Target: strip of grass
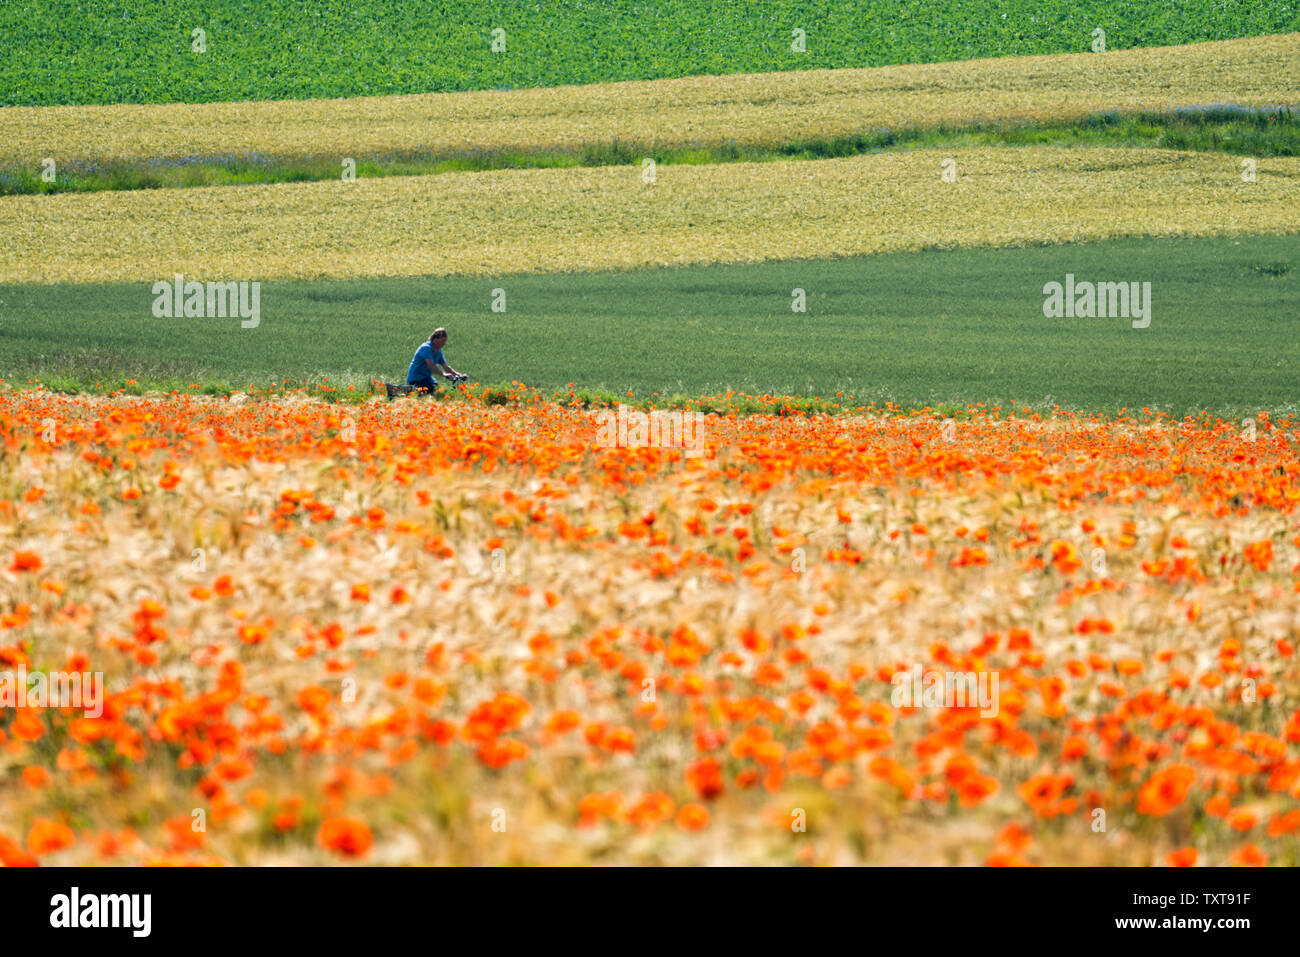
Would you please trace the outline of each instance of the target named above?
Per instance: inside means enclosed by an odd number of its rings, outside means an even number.
[[[544,3],[502,3],[497,0],[427,0],[416,4],[382,0],[94,0],[9,0],[0,7],[0,105],[178,102],[290,99],[549,86],[618,80],[927,62],[1090,50],[1100,27],[1110,50],[1292,32],[1300,28],[1300,12],[1293,3],[1259,3],[1255,0],[1184,0],[1177,4],[1140,0],[938,0],[922,5],[912,0],[757,0],[728,4],[704,0],[548,0]],[[804,50],[795,49],[795,29],[805,32]],[[505,47],[493,52],[494,29]],[[203,30],[202,52],[197,52],[196,30]]]
[[[1146,407],[1180,415],[1206,410],[1227,416],[1298,411],[1300,350],[1293,323],[1300,312],[1300,237],[1246,236],[1234,238],[1122,240],[1071,246],[911,253],[833,260],[485,279],[429,278],[265,283],[261,325],[243,330],[238,319],[156,319],[148,284],[0,286],[0,375],[12,387],[38,381],[65,391],[227,391],[325,386],[338,398],[365,396],[374,380],[401,381],[414,348],[439,324],[449,328],[448,359],[483,383],[523,382],[548,394],[574,387],[589,402],[626,394],[663,403],[720,394],[802,396],[812,411],[829,403],[958,409],[972,402],[1049,411],[1053,406],[1109,414]],[[1128,319],[1054,319],[1043,316],[1043,285],[1071,273],[1080,280],[1151,282],[1151,326],[1135,330]],[[507,289],[508,311],[492,313],[492,289]],[[791,312],[793,289],[805,289],[808,312]]]
[[[848,136],[809,138],[766,144],[723,144],[693,147],[663,148],[644,143],[614,141],[575,149],[513,150],[436,153],[407,152],[356,158],[356,176],[364,178],[491,170],[636,165],[651,157],[660,165],[697,165],[742,162],[838,158],[892,150],[1003,145],[1111,146],[1162,148],[1262,157],[1300,155],[1300,116],[1290,107],[1260,109],[1220,105],[1127,113],[1106,110],[1074,121],[1040,122],[1010,121],[878,129]],[[65,165],[55,183],[46,182],[32,168],[0,170],[0,196],[338,180],[341,171],[336,157],[199,157],[181,163],[160,161]]]

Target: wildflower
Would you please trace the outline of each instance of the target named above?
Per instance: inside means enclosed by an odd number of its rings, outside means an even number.
[[[369,827],[359,819],[347,817],[331,817],[322,822],[318,835],[318,842],[322,847],[344,856],[356,858],[366,855],[373,845],[373,838]]]
[[[27,838],[27,848],[33,856],[40,857],[72,846],[76,840],[75,835],[65,824],[47,818],[39,817],[34,820]]]
[[[1142,786],[1139,791],[1137,808],[1140,813],[1155,816],[1164,816],[1184,801],[1196,775],[1192,768],[1184,764],[1177,764],[1156,772]]]
[[[13,572],[32,572],[39,571],[44,564],[40,556],[34,552],[28,551],[16,551],[9,566],[9,570]]]

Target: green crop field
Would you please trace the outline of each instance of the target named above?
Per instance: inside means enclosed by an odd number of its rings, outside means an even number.
[[[782,0],[723,4],[692,0],[555,0],[531,4],[471,0],[397,4],[368,0],[214,0],[157,0],[146,5],[124,0],[11,0],[0,7],[0,105],[180,102],[331,97],[581,84],[601,81],[924,62],[1091,50],[1096,29],[1104,30],[1107,50],[1300,31],[1300,6],[1293,2],[1261,4],[1250,0],[1188,0],[1177,5],[1137,0],[851,0],[835,3]],[[504,51],[490,50],[495,29],[504,30]],[[805,31],[805,51],[794,51],[795,29]],[[202,30],[203,52],[196,52],[196,30]]]
[[[1300,308],[1300,237],[1281,236],[1196,239],[1147,239],[1014,249],[940,251],[801,262],[491,278],[403,279],[264,283],[259,326],[245,330],[238,319],[156,319],[150,284],[0,286],[0,373],[16,386],[35,376],[56,389],[160,388],[266,388],[275,380],[329,379],[342,388],[402,378],[414,347],[438,324],[451,329],[448,360],[483,383],[523,382],[549,393],[574,382],[584,388],[669,397],[717,393],[852,395],[865,403],[892,401],[905,405],[1002,401],[1108,412],[1150,406],[1177,414],[1205,410],[1227,414],[1295,410],[1300,403],[1300,345],[1295,330]],[[1043,286],[1071,274],[1082,280],[1151,282],[1151,325],[1136,330],[1126,318],[1045,318]],[[806,291],[807,313],[792,312],[792,290]],[[505,289],[505,313],[490,310],[496,288]]]

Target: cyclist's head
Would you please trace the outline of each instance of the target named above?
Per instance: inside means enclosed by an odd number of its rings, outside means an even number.
[[[438,348],[447,341],[448,336],[445,328],[440,327],[435,329],[430,338],[430,342]]]

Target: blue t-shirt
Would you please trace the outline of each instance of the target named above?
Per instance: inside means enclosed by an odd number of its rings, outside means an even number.
[[[441,350],[435,350],[430,342],[426,341],[416,350],[408,370],[408,383],[427,379],[433,377],[425,364],[425,359],[430,359],[439,366],[445,365],[443,354]]]

